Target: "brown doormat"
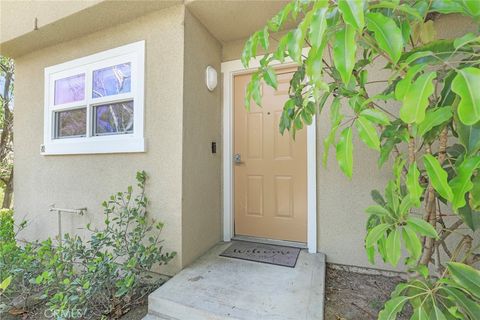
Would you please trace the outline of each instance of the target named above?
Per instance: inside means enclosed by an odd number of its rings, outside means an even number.
[[[253,261],[270,264],[294,268],[296,264],[300,251],[300,249],[291,247],[256,243],[244,241],[233,241],[232,243],[220,256],[245,260]]]

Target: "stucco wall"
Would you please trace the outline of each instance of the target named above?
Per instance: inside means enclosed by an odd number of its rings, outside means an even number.
[[[51,1],[47,7],[43,1],[32,1],[2,0],[0,3],[0,15],[2,27],[0,33],[0,42],[8,41],[29,32],[33,31],[35,23],[34,23],[37,18],[37,27],[41,27],[94,5],[98,4],[102,0],[76,1]]]
[[[205,87],[205,69],[209,64],[219,71],[221,60],[221,45],[187,9],[185,18],[184,102],[183,119],[183,158],[182,245],[182,262],[187,265],[221,239],[220,201],[221,197],[221,152],[220,148],[221,112],[221,88],[217,87],[212,93]],[[211,148],[211,142],[217,142],[217,153],[212,155]]]
[[[351,182],[342,174],[335,159],[335,149],[331,149],[328,163],[325,169],[321,164],[323,153],[323,141],[329,132],[330,124],[327,113],[325,112],[317,118],[317,237],[318,251],[326,254],[328,262],[334,263],[392,270],[391,266],[381,263],[378,258],[375,267],[368,262],[363,245],[367,215],[364,213],[364,209],[370,205],[374,204],[370,195],[371,190],[377,189],[382,192],[390,176],[388,165],[383,169],[379,171],[377,165],[378,153],[368,148],[356,137],[354,143],[354,174]],[[475,25],[467,18],[456,15],[442,17],[435,22],[438,38],[450,38],[476,29]],[[227,61],[239,59],[246,39],[224,43],[222,50],[222,60]],[[383,65],[379,63],[369,70],[369,79],[388,79],[384,74]],[[402,270],[401,265],[396,270]]]
[[[124,189],[129,185],[135,185],[135,171],[146,170],[150,178],[146,189],[151,202],[149,215],[166,223],[163,236],[167,250],[181,251],[182,131],[184,28],[183,24],[184,6],[177,6],[143,16],[135,20],[23,56],[16,59],[15,116],[15,208],[17,217],[27,217],[31,223],[29,228],[20,236],[30,240],[57,235],[57,217],[47,210],[51,204],[66,208],[88,207],[88,215],[84,217],[63,217],[64,232],[83,232],[79,229],[89,222],[98,225],[104,222],[100,204],[111,194]],[[43,137],[43,98],[44,68],[53,65],[139,40],[146,40],[145,111],[145,135],[147,142],[147,152],[135,154],[45,156],[39,155]],[[164,271],[171,274],[181,267],[181,254]]]

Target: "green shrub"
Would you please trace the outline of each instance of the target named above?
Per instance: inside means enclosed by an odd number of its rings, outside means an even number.
[[[27,308],[36,302],[45,302],[50,311],[60,319],[79,314],[86,319],[117,318],[129,310],[131,306],[143,302],[147,295],[164,281],[165,277],[151,271],[155,266],[167,264],[177,253],[163,252],[160,236],[163,224],[149,220],[147,209],[149,201],[145,194],[145,183],[147,178],[145,172],[138,172],[137,177],[139,191],[137,195],[133,195],[133,188],[129,186],[127,192],[118,192],[103,203],[105,227],[99,229],[86,225],[91,234],[85,238],[65,234],[61,243],[50,239],[21,248],[15,245],[9,249],[13,258],[0,265],[2,275],[17,270],[13,274],[12,284],[6,293],[10,302],[16,297],[21,296],[25,302],[23,307]],[[27,298],[33,295],[34,299]]]
[[[2,246],[2,248],[5,243],[15,242],[14,220],[13,217],[13,210],[9,209],[0,209],[0,243]]]

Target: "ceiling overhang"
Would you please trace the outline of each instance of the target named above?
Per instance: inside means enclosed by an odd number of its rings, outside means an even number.
[[[69,40],[107,28],[114,25],[128,21],[153,11],[164,9],[172,6],[184,4],[187,8],[210,32],[213,36],[223,43],[243,39],[247,37],[264,26],[268,20],[276,14],[290,0],[124,0],[120,1],[102,0],[90,0],[74,2],[70,1],[32,1],[28,2],[8,0],[1,0],[0,41],[0,53],[14,58],[36,50]]]
[[[210,32],[218,40],[223,43],[246,38],[256,31],[264,27],[267,21],[275,15],[290,0],[186,0],[186,7]]]
[[[73,2],[69,1],[46,1],[30,2],[2,0],[0,30],[9,28],[11,32],[0,31],[0,54],[14,58],[36,50],[69,40],[110,27],[117,24],[128,21],[153,11],[164,9],[176,5],[183,4],[185,0],[150,0],[140,1],[134,0],[112,1],[102,1],[94,0]],[[17,25],[20,30],[14,30]],[[57,14],[50,12],[57,10]],[[16,18],[15,12],[19,12]]]

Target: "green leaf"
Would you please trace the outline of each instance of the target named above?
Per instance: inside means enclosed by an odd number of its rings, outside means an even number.
[[[417,131],[417,136],[423,136],[429,131],[433,128],[444,123],[452,118],[453,114],[451,106],[447,106],[431,110],[426,111],[425,119],[419,125]]]
[[[289,31],[291,32],[289,32],[281,38],[279,42],[276,50],[273,55],[274,58],[279,61],[283,63],[285,60],[285,53],[287,49],[287,46],[292,36],[293,32]]]
[[[277,89],[278,85],[277,77],[275,72],[272,67],[268,67],[264,69],[263,77],[265,81],[267,84],[275,89]]]
[[[368,233],[365,240],[365,246],[367,247],[371,247],[375,245],[379,239],[383,237],[385,233],[390,227],[390,225],[386,224],[379,224],[368,232]]]
[[[292,59],[293,60],[298,63],[301,63],[301,56],[304,40],[304,35],[300,27],[296,29],[292,33],[291,37],[289,37],[287,45],[288,51],[289,54]]]
[[[393,229],[388,236],[387,239],[386,243],[387,255],[388,260],[392,266],[396,266],[398,263],[401,257],[401,246],[400,233],[397,229]]]
[[[350,80],[355,63],[356,46],[355,37],[355,31],[353,27],[347,25],[337,32],[335,39],[333,60],[336,68],[340,74],[341,77],[344,84],[348,85]]]
[[[417,80],[411,85],[410,90],[407,91],[403,100],[403,104],[400,110],[400,117],[404,122],[409,123],[415,123],[419,124],[425,119],[425,115],[426,109],[429,104],[429,97],[433,94],[434,90],[434,86],[432,82],[436,76],[436,72],[431,72],[419,76]]]
[[[413,202],[417,207],[420,206],[420,200],[423,193],[424,188],[421,186],[419,182],[420,174],[419,170],[418,170],[416,162],[412,162],[414,163],[410,164],[408,172],[406,178],[406,186],[410,196]]]
[[[256,56],[256,54],[258,43],[258,38],[259,32],[255,32],[246,42],[244,48],[241,55],[241,61],[244,67],[247,68],[249,64],[249,62],[251,58]]]
[[[425,68],[425,65],[416,65],[408,69],[408,70],[405,76],[396,84],[395,89],[395,97],[398,101],[402,101],[407,93],[409,91],[412,84],[412,81],[417,74]]]
[[[415,8],[407,4],[404,4],[400,5],[394,1],[381,1],[377,4],[376,4],[369,6],[369,10],[376,8],[386,8],[395,10],[403,12],[410,15],[418,20],[422,20],[423,18],[418,12]]]
[[[425,310],[423,305],[416,307],[414,310],[413,316],[412,316],[411,320],[430,320],[429,316],[428,315]]]
[[[324,41],[324,35],[327,28],[327,22],[326,15],[329,8],[319,8],[315,13],[312,18],[311,25],[310,23],[309,37],[312,48],[318,49]]]
[[[0,290],[5,291],[7,289],[11,282],[12,278],[12,276],[10,276],[6,278],[0,283]]]
[[[473,186],[470,192],[470,197],[469,202],[471,206],[474,210],[479,210],[480,208],[480,174],[478,174],[472,179],[473,185]]]
[[[373,247],[367,247],[365,248],[367,255],[368,261],[372,264],[376,263],[375,262],[375,248]]]
[[[473,125],[465,125],[456,119],[457,131],[459,138],[460,143],[464,146],[468,154],[473,154],[477,153],[480,149],[480,122]]]
[[[398,208],[400,203],[400,200],[398,196],[395,182],[392,180],[390,180],[387,185],[385,189],[385,199],[386,197],[388,207],[394,212],[398,212]]]
[[[475,34],[470,32],[459,38],[456,38],[454,41],[454,45],[455,49],[458,49],[470,43],[474,42],[478,42],[480,39],[480,37],[476,36]]]
[[[355,125],[358,131],[359,136],[364,143],[369,147],[375,150],[380,150],[380,141],[375,128],[369,120],[363,116],[359,116],[355,121]]]
[[[407,224],[411,229],[420,234],[431,238],[438,238],[438,234],[434,227],[430,224],[424,220],[418,218],[412,217],[411,217],[407,219]]]
[[[458,94],[461,98],[458,108],[458,116],[461,122],[467,125],[473,125],[480,121],[480,90],[478,89],[480,86],[480,69],[472,67],[469,67],[464,69],[459,70],[451,85],[452,91]]]
[[[380,48],[388,54],[395,65],[398,62],[401,56],[403,48],[403,38],[401,29],[397,26],[394,20],[379,13],[368,13],[367,16],[367,27],[370,31],[374,32],[375,38]]]
[[[480,165],[480,156],[475,156],[477,157],[468,158],[463,161],[460,165],[457,170],[457,174],[449,183],[453,193],[452,206],[455,212],[460,208],[466,205],[465,194],[471,190],[474,186],[471,180],[471,178],[474,172]]]
[[[435,320],[447,320],[447,319],[444,314],[436,304],[434,304],[430,319]]]
[[[319,90],[324,82],[323,77],[323,53],[324,47],[323,45],[317,49],[312,47],[309,51],[307,59],[305,61],[305,69],[308,76],[312,83],[318,88]]]
[[[329,151],[331,144],[333,144],[335,140],[335,136],[338,129],[343,118],[343,117],[340,113],[340,108],[341,106],[339,98],[335,98],[332,103],[330,113],[331,128],[329,134],[324,140],[323,166],[326,166],[328,158]]]
[[[352,132],[352,128],[348,127],[343,130],[340,135],[340,138],[336,146],[336,158],[340,168],[345,175],[350,178],[352,177],[353,169],[353,149]]]
[[[430,154],[426,154],[423,158],[425,167],[426,170],[431,183],[434,189],[445,199],[451,202],[453,198],[453,194],[452,190],[447,181],[448,177],[447,173],[441,166],[437,159]]]
[[[354,27],[359,31],[363,29],[365,25],[364,18],[364,0],[340,0],[338,3],[338,8],[342,13],[344,21],[348,24]]]
[[[448,262],[447,264],[449,272],[452,276],[453,280],[464,288],[473,295],[480,299],[480,271],[475,269],[472,267],[462,263],[454,262]]]
[[[293,2],[290,2],[268,22],[268,26],[273,32],[277,32],[287,19],[288,15],[289,15],[293,8]]]
[[[406,64],[413,64],[422,66],[420,63],[424,62],[425,59],[421,59],[423,58],[433,56],[433,52],[429,51],[418,51],[420,52],[416,52],[409,56],[405,61]]]
[[[398,313],[402,310],[404,305],[409,298],[405,296],[399,296],[394,298],[393,298],[386,302],[384,306],[384,309],[379,312],[378,316],[378,320],[395,320],[397,316]]]
[[[433,0],[431,10],[446,14],[457,13],[462,13],[465,11],[464,10],[460,3],[456,2],[457,1],[445,0]]]
[[[404,238],[406,248],[412,259],[416,261],[420,258],[422,251],[422,244],[420,240],[417,236],[414,230],[412,229],[407,225],[406,224],[403,228],[402,232],[403,240]]]
[[[417,47],[413,49],[402,54],[400,61],[400,63],[405,62],[406,60],[419,52],[430,52],[435,53],[435,55],[427,54],[423,59],[419,59],[414,63],[429,64],[439,64],[451,57],[455,49],[453,44],[453,40],[449,39],[443,39],[434,41],[433,41],[425,45]]]
[[[477,319],[480,312],[480,306],[469,298],[460,290],[449,286],[445,286],[440,290],[446,292],[447,296],[454,300],[457,305],[467,314],[469,315],[471,319]]]
[[[480,212],[474,211],[469,203],[463,207],[459,208],[458,213],[464,222],[466,224],[474,231],[480,228]],[[470,193],[470,195],[473,195],[473,189]],[[471,203],[471,198],[470,201]]]
[[[376,202],[378,204],[382,206],[382,207],[386,205],[386,203],[384,199],[378,190],[372,190],[371,193],[372,200]]]
[[[269,47],[269,34],[268,27],[265,27],[264,29],[259,32],[259,39],[260,43],[265,50],[267,50]]]
[[[480,14],[480,2],[476,1],[468,0],[460,0],[457,2],[461,3],[465,10],[467,14],[471,15],[473,17],[478,17]]]
[[[390,121],[384,112],[374,109],[367,108],[367,109],[362,110],[359,115],[375,123],[383,125],[387,125],[390,124]]]
[[[385,208],[379,205],[372,205],[374,206],[370,206],[365,210],[367,214],[381,216],[386,216],[390,215],[390,212]]]

